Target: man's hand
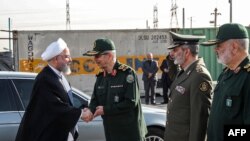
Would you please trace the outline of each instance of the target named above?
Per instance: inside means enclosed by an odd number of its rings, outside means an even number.
[[[98,106],[97,105],[96,110],[94,114],[94,117],[101,116],[99,115],[104,115],[104,113],[103,106]]]
[[[152,73],[148,73],[148,78],[151,78],[153,74]]]
[[[165,73],[169,72],[169,70],[165,68],[164,71]]]
[[[85,121],[85,122],[89,122],[92,121],[93,117],[93,113],[87,108],[84,108],[82,111],[81,119]]]

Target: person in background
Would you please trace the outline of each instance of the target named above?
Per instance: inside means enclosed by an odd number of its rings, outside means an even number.
[[[181,69],[177,75],[170,88],[169,101],[167,107],[167,118],[165,132],[164,141],[205,141],[206,137],[207,125],[208,117],[210,112],[211,100],[212,84],[212,80],[210,74],[205,65],[203,59],[198,57],[199,47],[198,41],[205,37],[203,36],[183,35],[172,32],[169,33],[172,35],[174,45],[167,49],[170,49],[174,56],[174,63],[180,65]]]
[[[90,121],[97,116],[101,116],[103,120],[104,129],[105,133],[106,141],[144,141],[147,130],[146,125],[142,111],[139,89],[138,80],[135,70],[128,66],[119,62],[116,57],[116,52],[115,45],[111,39],[103,38],[95,40],[93,50],[87,52],[82,55],[93,56],[96,63],[102,71],[98,75],[95,84],[94,89],[89,106],[89,113],[90,113],[94,113],[92,118],[86,119],[85,121]],[[92,115],[90,114],[89,117]]]
[[[162,80],[163,95],[163,102],[160,104],[167,104],[168,102],[168,90],[170,86],[169,84],[170,80],[168,73],[169,71],[169,65],[167,60],[168,58],[168,54],[166,57],[162,62],[160,66],[160,70],[162,71],[161,82]]]
[[[168,81],[169,86],[169,88],[176,77],[176,74],[180,71],[180,67],[179,65],[174,63],[174,55],[172,51],[170,51],[168,56],[167,57],[167,62],[169,67],[168,71],[169,69],[168,73],[169,79],[169,83]]]
[[[68,75],[71,71],[70,68],[70,64],[72,61],[69,49],[66,43],[60,38],[58,40],[50,44],[42,54],[41,58],[49,63],[36,77],[31,96],[31,99],[27,107],[19,127],[18,132],[16,137],[16,141],[73,141],[77,139],[78,133],[76,125],[79,119],[79,118],[86,119],[90,118],[91,116],[86,109],[82,110],[74,107],[73,104],[72,90],[69,84],[64,75],[64,74]]]
[[[149,104],[149,94],[151,91],[151,99],[150,97],[151,104],[155,105],[156,103],[155,99],[156,97],[155,91],[156,87],[157,76],[157,72],[159,68],[158,67],[158,62],[154,60],[153,59],[153,54],[151,53],[147,53],[147,58],[142,64],[142,68],[143,74],[142,79],[144,83],[145,97],[145,103],[148,104]]]
[[[243,126],[250,125],[250,86],[249,88],[250,80],[250,69],[249,46],[249,36],[247,30],[243,25],[235,23],[228,23],[219,27],[219,29],[215,40],[211,40],[207,42],[203,42],[202,45],[208,46],[215,45],[214,50],[217,56],[217,61],[225,66],[222,72],[218,77],[217,84],[214,90],[214,94],[213,99],[210,117],[209,116],[208,131],[208,141],[218,141],[229,140],[223,137],[226,135],[227,136],[229,131],[230,125],[240,125],[244,128]]]

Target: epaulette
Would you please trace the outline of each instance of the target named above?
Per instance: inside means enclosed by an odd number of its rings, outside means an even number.
[[[201,65],[197,65],[196,70],[198,72],[203,72],[202,66]]]
[[[103,69],[99,69],[99,72],[95,75],[97,76],[101,75],[105,72],[104,71]]]
[[[123,64],[119,66],[118,69],[119,70],[125,71],[129,69],[130,67],[124,64]]]
[[[250,72],[250,63],[249,63],[245,65],[244,68],[244,70],[245,68],[247,72]]]

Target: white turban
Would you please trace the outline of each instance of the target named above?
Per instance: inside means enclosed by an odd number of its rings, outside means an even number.
[[[41,56],[44,61],[47,61],[60,54],[64,49],[68,48],[67,45],[63,39],[60,38],[56,41],[51,43],[42,54]]]

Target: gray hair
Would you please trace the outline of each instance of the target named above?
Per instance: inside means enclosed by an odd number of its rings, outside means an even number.
[[[195,45],[184,45],[183,48],[188,48],[190,51],[192,55],[193,56],[194,56],[198,55],[199,51],[199,45],[197,44]]]
[[[249,50],[249,39],[247,38],[245,39],[235,39],[235,40],[239,45],[242,49],[248,52]]]
[[[113,55],[113,61],[116,62],[116,50],[109,50],[111,51],[106,51],[103,53],[109,53]]]

